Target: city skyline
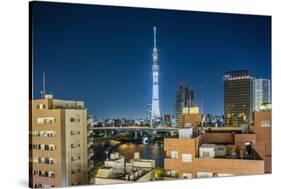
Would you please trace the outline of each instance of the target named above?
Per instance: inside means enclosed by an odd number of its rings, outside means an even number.
[[[204,84],[204,113],[223,114],[223,72],[235,69],[249,69],[253,77],[271,79],[271,22],[270,17],[185,11],[169,11],[165,10],[114,7],[75,5],[75,12],[72,11],[73,5],[56,4],[55,6],[39,2],[35,2],[41,5],[38,9],[34,5],[34,53],[34,98],[39,98],[42,87],[42,73],[46,71],[46,91],[53,93],[56,98],[67,99],[83,99],[90,112],[99,118],[112,117],[128,117],[132,118],[145,117],[147,102],[151,101],[152,90],[151,85],[152,79],[151,72],[153,41],[151,29],[154,25],[162,31],[157,35],[158,43],[159,62],[162,71],[159,75],[161,107],[161,114],[175,114],[176,90],[181,82],[193,86],[196,94],[196,101],[199,106],[202,96],[200,86]],[[135,22],[136,18],[140,22]]]

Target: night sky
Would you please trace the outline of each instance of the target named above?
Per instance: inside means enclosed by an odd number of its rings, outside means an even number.
[[[157,26],[157,41],[160,70],[159,76],[160,98],[160,114],[174,114],[176,90],[181,82],[194,87],[196,103],[200,106],[203,95],[203,113],[223,114],[223,73],[230,70],[241,69],[249,69],[252,76],[260,78],[271,79],[271,16],[258,16],[181,11],[116,7],[72,4],[33,2],[33,54],[34,98],[39,98],[42,87],[42,73],[46,72],[46,90],[58,99],[80,100],[84,102],[89,111],[98,118],[116,118],[120,117],[135,118],[144,117],[147,103],[151,101],[152,91],[152,70],[153,26]],[[202,95],[201,85],[205,86]]]

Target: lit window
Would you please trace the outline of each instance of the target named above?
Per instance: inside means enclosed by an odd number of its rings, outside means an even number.
[[[46,105],[44,104],[39,104],[35,107],[38,109],[45,109],[46,107]]]
[[[182,178],[187,179],[192,179],[192,174],[190,173],[183,173],[182,176]]]
[[[213,173],[209,172],[197,172],[197,178],[208,178],[213,177]]]
[[[271,125],[271,121],[269,120],[262,120],[261,123],[261,127],[270,127]]]
[[[182,162],[188,162],[188,163],[192,162],[192,155],[190,154],[182,154]]]
[[[41,117],[37,118],[37,123],[40,124],[53,124],[55,122],[55,118],[53,117]]]
[[[178,152],[176,151],[171,151],[171,158],[174,159],[178,159]]]

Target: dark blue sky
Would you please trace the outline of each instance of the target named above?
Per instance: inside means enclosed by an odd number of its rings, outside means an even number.
[[[160,108],[161,114],[168,113],[174,113],[176,90],[180,82],[193,86],[195,90],[195,98],[199,106],[202,95],[200,85],[204,84],[204,113],[223,114],[223,83],[222,76],[225,71],[236,69],[249,69],[252,76],[271,79],[271,17],[197,12],[115,7],[71,4],[33,2],[33,49],[34,97],[39,99],[42,86],[42,72],[46,72],[46,89],[59,99],[71,99],[84,101],[90,112],[99,118],[108,117],[119,117],[123,116],[133,118],[144,117],[147,103],[151,100],[152,92],[152,75],[151,71],[152,61],[153,35],[153,26],[157,26],[157,44],[159,53],[160,77]]]

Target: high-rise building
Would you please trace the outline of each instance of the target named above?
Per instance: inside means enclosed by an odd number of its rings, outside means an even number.
[[[29,175],[30,177],[30,187],[38,188],[45,187],[61,187],[84,184],[88,184],[88,143],[87,139],[88,133],[87,110],[84,106],[84,102],[80,101],[55,100],[52,95],[45,95],[45,98],[31,101],[30,125],[30,147],[29,145],[30,163]]]
[[[171,117],[171,115],[169,114],[164,114],[163,119],[164,126],[168,127],[172,126]]]
[[[180,115],[182,115],[183,114],[185,110],[190,110],[194,108],[192,107],[195,107],[194,95],[194,91],[192,87],[187,87],[183,85],[185,84],[180,84],[180,85],[176,93],[176,121],[177,125],[179,125],[180,119]],[[188,115],[188,112],[187,113]]]
[[[156,27],[153,27],[154,33],[154,40],[153,57],[153,63],[152,68],[153,82],[152,99],[152,106],[151,115],[151,119],[155,119],[154,120],[160,117],[159,97],[159,82],[158,84],[159,76],[159,71],[158,58],[158,54],[156,44]]]
[[[261,110],[260,109],[261,105],[271,103],[271,87],[270,80],[266,79],[254,79],[253,82],[253,111],[257,112]]]
[[[233,71],[225,72],[224,77],[224,100],[225,122],[225,126],[239,126],[242,124],[247,124],[251,123],[252,119],[252,84],[253,78],[249,74],[249,70],[239,70]]]
[[[149,120],[151,119],[151,109],[152,107],[151,102],[149,102],[146,107],[146,119]]]

